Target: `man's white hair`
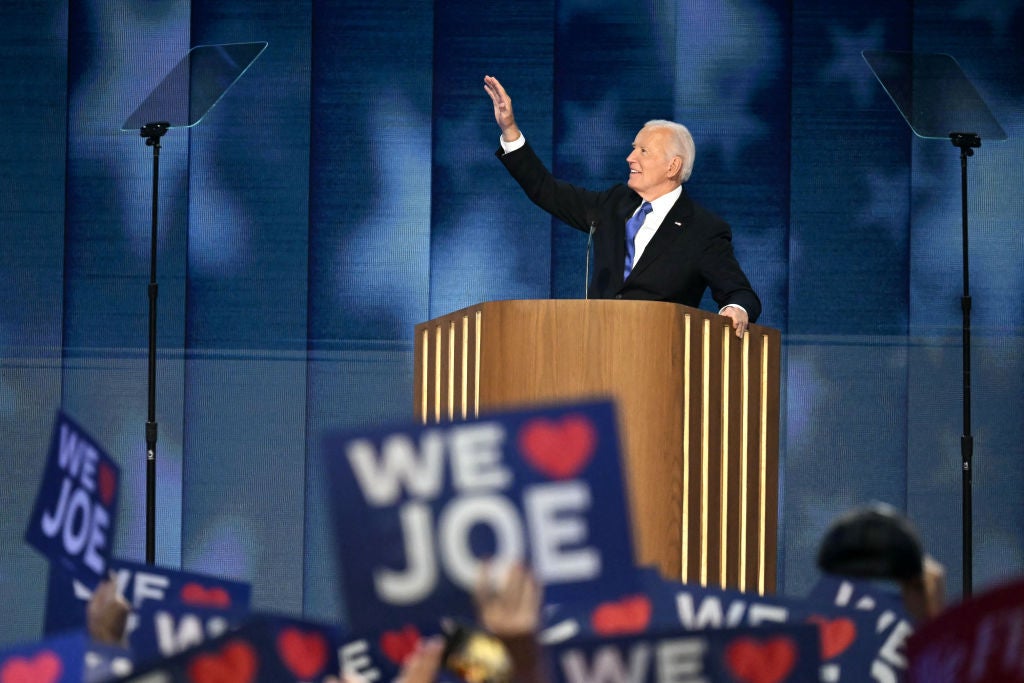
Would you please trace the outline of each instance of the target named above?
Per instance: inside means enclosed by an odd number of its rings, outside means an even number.
[[[670,156],[679,156],[682,161],[679,177],[680,183],[685,183],[690,178],[695,160],[695,146],[692,136],[689,131],[684,125],[668,120],[657,119],[651,120],[644,124],[644,128],[660,128],[669,131],[668,144],[668,152]]]

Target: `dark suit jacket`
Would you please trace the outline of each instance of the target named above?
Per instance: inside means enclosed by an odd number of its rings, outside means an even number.
[[[625,223],[642,202],[642,198],[626,185],[620,184],[601,192],[586,190],[554,178],[528,144],[506,155],[499,148],[498,157],[535,204],[572,227],[588,233],[592,222],[595,227],[594,242],[595,268],[589,291],[590,298],[612,298],[669,301],[697,308],[707,287],[718,305],[737,304],[746,309],[751,323],[756,321],[761,311],[760,301],[734,256],[728,223],[691,200],[684,189],[625,281],[622,276],[625,253]]]

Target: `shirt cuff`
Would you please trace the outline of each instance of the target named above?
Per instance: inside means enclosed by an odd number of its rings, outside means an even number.
[[[505,141],[502,136],[498,138],[502,149],[505,154],[515,151],[523,147],[526,141],[524,136],[521,132],[519,136],[516,140],[509,142]]]
[[[749,315],[745,308],[738,304],[727,304],[718,311],[720,315],[726,308],[733,307],[737,308],[741,310]]]

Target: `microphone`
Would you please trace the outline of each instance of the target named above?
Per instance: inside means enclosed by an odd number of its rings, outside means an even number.
[[[592,217],[590,221],[588,236],[586,256],[585,277],[585,300],[589,300],[589,273],[590,261],[593,238],[596,229],[597,219]]]

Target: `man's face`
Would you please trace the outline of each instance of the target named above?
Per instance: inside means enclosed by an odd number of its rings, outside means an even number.
[[[679,183],[674,178],[682,161],[678,157],[669,155],[667,142],[670,132],[663,128],[642,128],[636,136],[633,143],[633,150],[626,160],[629,165],[630,172],[628,186],[648,201],[656,198],[674,189]]]

